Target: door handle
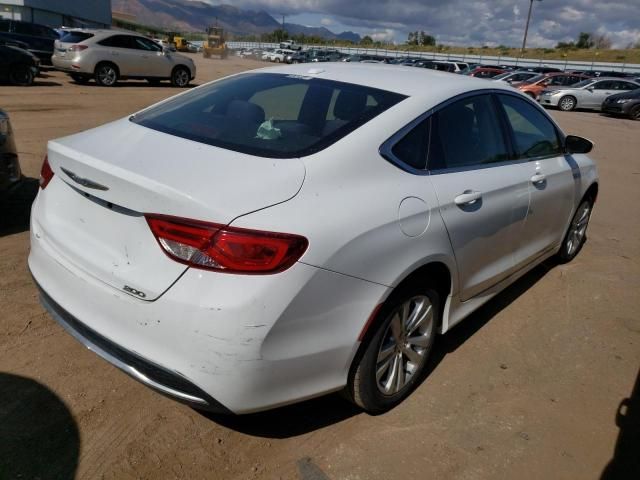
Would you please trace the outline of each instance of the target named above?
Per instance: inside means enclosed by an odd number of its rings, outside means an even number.
[[[482,198],[482,193],[478,191],[466,190],[463,193],[455,197],[454,201],[456,205],[460,206],[471,205],[473,204]]]
[[[533,184],[540,184],[546,181],[546,175],[538,172],[532,176],[531,179],[530,179]]]

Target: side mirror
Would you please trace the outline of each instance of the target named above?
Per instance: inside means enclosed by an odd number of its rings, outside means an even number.
[[[593,143],[589,140],[582,137],[577,136],[573,135],[568,135],[565,139],[565,152],[569,154],[585,154],[590,152],[593,148]]]

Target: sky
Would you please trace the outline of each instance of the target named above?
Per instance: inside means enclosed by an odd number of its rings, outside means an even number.
[[[228,3],[244,9],[265,10],[279,20],[284,13],[288,22],[312,26],[324,26],[337,33],[348,30],[364,35],[369,35],[375,40],[403,43],[409,31],[422,30],[436,37],[438,43],[457,45],[504,45],[516,47],[521,45],[530,0],[282,0],[204,0],[211,4]],[[630,43],[640,42],[640,0],[534,0],[532,17],[527,42],[528,47],[554,47],[558,41],[575,40],[581,31],[608,35],[616,48],[624,48]]]

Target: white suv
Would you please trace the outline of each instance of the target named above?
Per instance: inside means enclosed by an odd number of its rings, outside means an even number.
[[[114,86],[119,80],[132,79],[146,79],[151,83],[156,83],[162,80],[170,80],[175,87],[186,87],[196,74],[196,68],[192,59],[164,48],[151,39],[143,36],[108,30],[71,30],[55,41],[52,62],[55,68],[68,73],[77,83],[87,83],[92,77],[101,86]]]

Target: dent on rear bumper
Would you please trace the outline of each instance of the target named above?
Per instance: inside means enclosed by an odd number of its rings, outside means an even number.
[[[358,345],[357,337],[373,308],[386,294],[386,287],[299,263],[278,275],[244,276],[221,274],[190,269],[159,299],[153,302],[144,302],[113,289],[86,275],[48,249],[46,243],[33,236],[29,264],[34,277],[44,291],[69,314],[110,341],[168,370],[178,373],[234,413],[247,413],[290,403],[338,389],[346,383],[349,367]]]

